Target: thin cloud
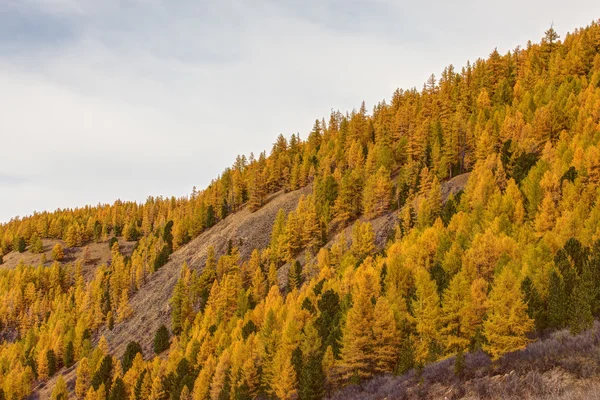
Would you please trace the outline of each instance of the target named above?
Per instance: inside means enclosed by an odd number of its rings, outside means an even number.
[[[238,0],[211,1],[107,0],[16,0],[0,4],[0,130],[2,149],[0,168],[8,176],[34,177],[20,184],[3,185],[0,200],[0,221],[37,210],[110,202],[117,198],[143,201],[149,195],[185,195],[194,185],[202,189],[240,154],[269,149],[278,133],[306,135],[317,117],[327,116],[331,108],[345,111],[357,108],[364,99],[369,108],[399,87],[420,87],[427,77],[451,63],[459,67],[469,59],[487,55],[496,45],[502,52],[542,35],[552,19],[560,33],[588,23],[600,14],[600,3],[580,0],[568,5],[554,0],[518,5],[521,13],[514,15],[515,2],[491,11],[473,1],[408,6],[396,1],[338,1],[312,2],[260,0],[251,3]]]

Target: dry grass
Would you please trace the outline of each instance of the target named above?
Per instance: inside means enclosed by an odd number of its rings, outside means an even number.
[[[600,323],[596,322],[593,328],[577,336],[572,336],[566,331],[555,332],[546,339],[533,343],[524,350],[508,354],[497,362],[492,363],[488,356],[481,352],[467,355],[465,373],[461,380],[454,375],[454,359],[450,358],[428,366],[418,375],[414,370],[403,376],[378,376],[360,385],[348,386],[336,394],[331,398],[340,400],[369,399],[457,399],[484,400],[488,399],[527,400],[539,399],[548,400],[569,400],[600,399]]]

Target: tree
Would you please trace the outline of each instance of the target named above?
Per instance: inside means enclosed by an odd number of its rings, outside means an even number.
[[[550,274],[548,301],[547,309],[548,323],[548,327],[554,329],[559,329],[566,326],[567,322],[567,311],[566,307],[568,303],[565,291],[563,278],[554,269]]]
[[[122,379],[119,377],[120,378],[116,378],[110,390],[109,399],[110,400],[128,400],[128,394],[124,383]]]
[[[495,279],[493,288],[490,294],[487,318],[484,322],[484,334],[488,341],[484,348],[494,359],[500,358],[503,354],[524,348],[530,342],[526,335],[533,329],[533,322],[527,314],[527,307],[524,301],[519,282],[513,272],[508,268],[504,268],[500,274]]]
[[[64,257],[64,252],[62,247],[58,242],[53,248],[52,252],[52,256],[53,260],[58,261],[62,261]]]
[[[348,314],[343,336],[343,345],[341,353],[341,364],[344,370],[343,376],[347,379],[350,378],[358,380],[370,377],[373,372],[374,357],[373,353],[375,344],[371,327],[374,319],[374,307],[371,301],[371,294],[366,290],[364,290],[366,285],[359,285],[359,289],[353,294],[353,305]]]
[[[383,165],[374,175],[370,176],[366,183],[363,194],[363,201],[362,205],[363,211],[368,218],[371,218],[385,213],[389,208],[391,202],[392,190],[392,185],[389,172]]]
[[[278,398],[282,400],[290,400],[295,398],[297,393],[296,385],[297,385],[296,373],[289,357],[285,357],[280,369],[278,370],[277,379],[273,383],[273,391]]]
[[[81,399],[84,397],[91,385],[91,373],[87,357],[83,357],[80,361],[76,371],[76,376],[75,393],[77,397]]]
[[[96,390],[102,385],[110,388],[112,383],[112,375],[113,369],[112,358],[108,355],[103,357],[101,362],[99,366],[96,370],[92,378],[91,383],[92,387]]]
[[[69,367],[73,365],[75,356],[73,341],[69,341],[66,346],[64,351],[63,358],[63,362],[64,366],[68,368]]]
[[[40,254],[44,252],[44,249],[42,241],[40,237],[36,234],[34,234],[30,240],[30,252]]]
[[[68,400],[69,395],[66,383],[62,375],[60,375],[52,391],[51,395],[51,399],[54,400]]]
[[[374,312],[373,327],[374,344],[373,349],[374,364],[375,372],[380,373],[389,373],[393,372],[398,356],[400,341],[399,333],[396,326],[396,322],[393,311],[388,301],[385,297],[379,297],[375,306]]]
[[[342,336],[340,324],[341,316],[341,308],[339,295],[333,289],[329,289],[323,293],[317,303],[319,314],[315,321],[315,325],[320,336],[323,349],[330,347],[336,357],[340,355],[340,341]]]
[[[154,339],[154,350],[155,354],[159,354],[168,349],[170,344],[169,336],[170,337],[168,330],[165,325],[161,325],[156,332]]]
[[[26,242],[23,236],[16,236],[14,240],[13,247],[14,251],[16,251],[20,253],[22,253],[25,251],[26,247]]]
[[[143,357],[143,352],[141,347],[138,342],[134,341],[130,341],[127,346],[125,351],[123,355],[122,362],[123,372],[125,373],[133,366],[133,362],[137,354],[141,354]]]
[[[413,317],[411,318],[415,326],[415,334],[412,339],[415,346],[415,360],[418,364],[422,365],[436,357],[436,350],[439,340],[440,316],[439,296],[435,282],[430,277],[429,273],[425,269],[421,268],[415,272],[415,279],[416,297],[412,302]]]
[[[590,291],[587,286],[593,283],[580,278],[578,278],[568,302],[568,307],[569,325],[571,334],[576,335],[592,327],[594,319],[592,312],[590,301],[591,300]]]
[[[471,289],[468,281],[463,273],[459,273],[452,278],[447,290],[444,292],[442,312],[441,317],[442,327],[440,331],[445,343],[446,351],[450,354],[455,354],[459,352],[465,352],[468,348],[472,337],[475,333],[473,323],[476,318],[472,302]]]

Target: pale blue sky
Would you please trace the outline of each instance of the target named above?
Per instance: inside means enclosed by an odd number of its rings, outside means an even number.
[[[421,87],[426,78],[451,63],[460,68],[466,61],[486,56],[495,47],[503,52],[541,37],[552,21],[560,35],[600,18],[600,1],[460,1],[418,2],[345,0],[298,1],[294,0],[216,1],[182,0],[0,0],[0,221],[42,210],[124,200],[143,200],[149,195],[187,195],[194,185],[201,189],[240,154],[269,149],[278,134],[300,133],[304,138],[316,118],[327,117],[331,109],[350,110],[365,100],[368,108],[391,95],[395,88]]]

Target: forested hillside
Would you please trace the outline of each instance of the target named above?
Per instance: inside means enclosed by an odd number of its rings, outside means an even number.
[[[437,79],[433,74],[421,89],[400,90],[368,111],[365,104],[349,113],[332,112],[328,119],[317,119],[307,138],[278,136],[269,154],[241,156],[205,189],[181,198],[149,197],[145,203],[124,202],[39,213],[0,225],[0,265],[0,290],[0,385],[4,398],[23,398],[52,381],[52,398],[109,399],[317,399],[380,374],[421,373],[428,364],[450,357],[463,361],[466,353],[484,351],[494,360],[525,347],[544,333],[567,327],[574,335],[590,328],[600,312],[600,24],[596,23],[560,38],[551,27],[540,41],[501,55],[496,50],[459,70],[449,65]],[[165,264],[182,259],[177,280],[164,303],[143,305],[169,322],[155,332],[153,352],[141,348],[134,333],[124,352],[107,341],[108,332],[129,332],[137,308],[131,305]],[[268,243],[252,242],[244,235],[227,239],[218,225],[234,213],[259,211],[277,193],[301,190],[293,210],[281,209],[267,228]],[[208,247],[200,265],[187,265],[192,240],[207,232],[223,241]],[[377,245],[380,231],[369,222],[388,215],[396,228]],[[451,191],[446,182],[459,175],[469,178],[462,192]],[[108,255],[91,258],[90,249],[103,246]],[[75,383],[69,386],[61,374],[75,370]],[[125,251],[123,243],[136,243]]]

